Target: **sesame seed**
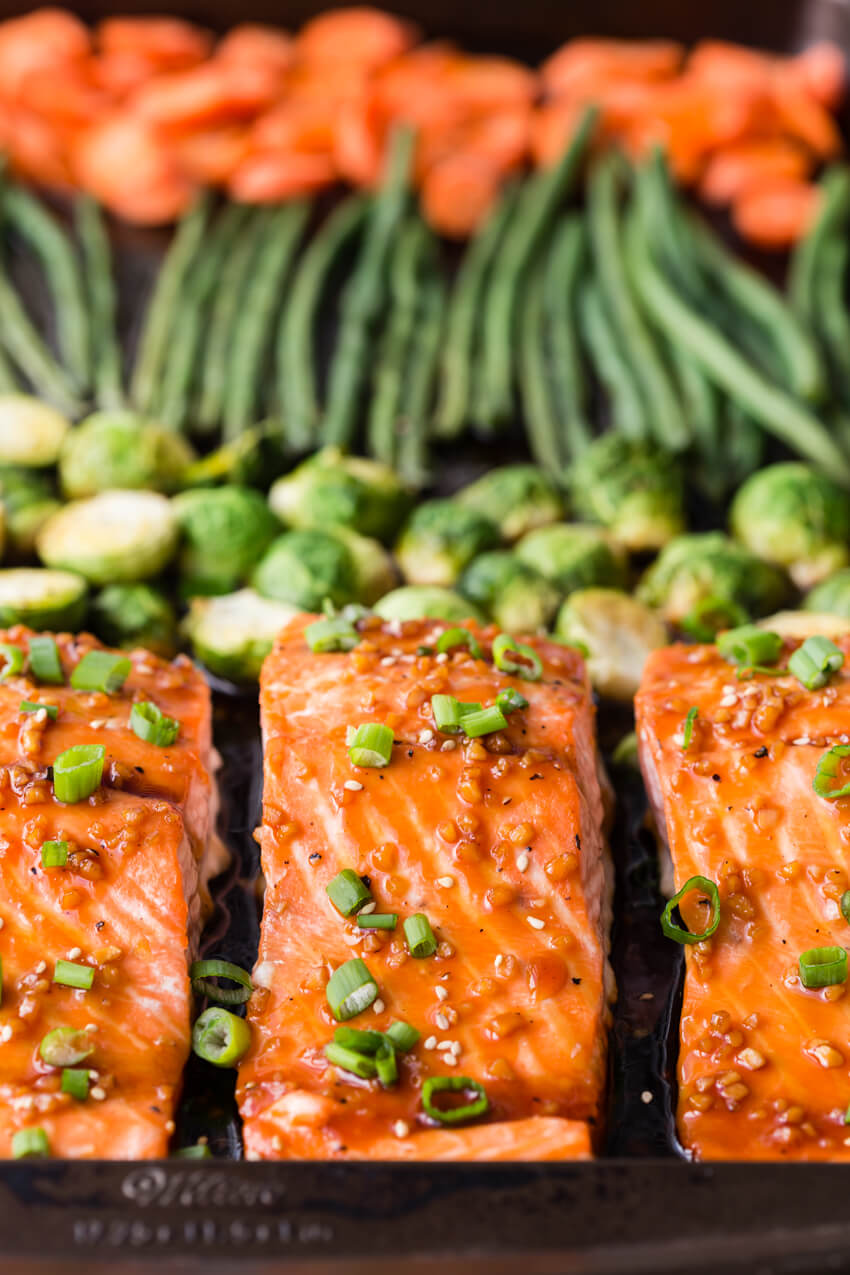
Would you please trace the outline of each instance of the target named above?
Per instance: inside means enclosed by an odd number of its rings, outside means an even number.
[[[719,702],[720,707],[733,707],[737,702],[737,695],[733,693],[724,695]]]
[[[89,1092],[91,1097],[97,1101],[103,1101],[106,1097],[106,1091],[101,1086],[97,1085],[91,1088]]]
[[[395,1136],[400,1139],[407,1137],[410,1131],[410,1126],[406,1121],[399,1119],[394,1122],[393,1127],[393,1131]]]
[[[803,746],[810,744],[812,742],[807,736],[801,736],[803,737],[796,738],[791,741],[792,745]]]
[[[379,1014],[385,1011],[385,1004],[382,999],[378,998],[373,1003],[372,1008],[375,1013]]]
[[[444,664],[448,662],[448,653],[444,652],[440,652],[436,657],[436,662],[440,664]]]
[[[432,1050],[436,1048],[437,1044],[437,1038],[432,1035],[427,1038],[424,1043],[423,1047],[427,1050]]]
[[[45,708],[40,708],[35,715],[35,721],[40,724],[44,724],[48,720],[48,716],[47,712]]]
[[[81,947],[74,947],[68,951],[67,955],[67,959],[71,960],[75,960],[81,956],[82,952]]]
[[[9,1041],[12,1037],[13,1033],[11,1026],[6,1023],[0,1031],[0,1042],[5,1043]]]
[[[380,662],[382,666],[388,667],[395,663],[395,657],[392,655],[388,655],[384,657],[383,656]]]
[[[376,902],[372,901],[365,904],[359,911],[359,915],[368,915],[374,912],[377,906]]]
[[[441,749],[439,750],[446,752],[455,750],[457,746],[457,741],[450,739],[444,741],[441,745]]]
[[[0,929],[2,929],[5,923],[3,919],[1,917],[0,919]]]
[[[447,1053],[443,1055],[442,1060],[443,1064],[449,1066],[453,1066],[457,1065],[457,1060],[455,1056],[451,1053]]]
[[[96,1032],[98,1029],[97,1024],[93,1023],[89,1023],[85,1025],[84,1030],[87,1032]]]
[[[174,1120],[168,1120],[165,1125],[165,1131],[169,1134],[173,1134],[176,1128]]]
[[[537,930],[542,930],[546,923],[541,919],[536,917],[528,916],[526,919],[531,927]]]
[[[440,1001],[444,1001],[448,999],[448,990],[438,984],[435,989],[435,994]]]
[[[38,974],[43,973],[47,968],[46,962],[42,960],[36,966],[34,971]]]
[[[447,1030],[449,1026],[448,1018],[443,1013],[438,1013],[435,1017],[435,1023],[440,1030]]]
[[[460,1042],[454,1041],[449,1043],[450,1052],[456,1057],[460,1056],[462,1049]]]
[[[349,946],[353,946],[359,943],[366,936],[358,931],[354,933],[343,933],[343,941]]]
[[[504,958],[503,954],[498,954],[494,960],[494,967],[499,968],[503,962]]]
[[[516,863],[517,868],[522,874],[526,871],[530,863],[529,854],[524,850],[517,858]]]
[[[343,788],[349,791],[359,791],[363,790],[363,784],[358,781],[351,779],[344,781]]]
[[[418,736],[419,743],[424,744],[431,742],[434,738],[434,732],[429,729],[423,729]]]
[[[647,1105],[653,1102],[654,1098],[652,1092],[648,1090],[644,1090],[641,1094],[641,1101]]]
[[[452,888],[454,885],[454,878],[450,876],[444,876],[437,879],[437,884],[443,888]]]

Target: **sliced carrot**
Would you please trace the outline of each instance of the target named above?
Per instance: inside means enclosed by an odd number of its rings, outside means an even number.
[[[249,150],[248,129],[238,125],[226,125],[221,127],[195,131],[174,136],[169,143],[169,149],[175,157],[180,168],[192,181],[202,185],[225,185]]]
[[[104,54],[130,53],[148,60],[152,66],[161,71],[187,69],[205,60],[212,51],[212,36],[208,31],[181,19],[166,17],[125,17],[107,18],[98,25],[96,33],[99,48]]]
[[[10,104],[0,112],[0,146],[7,156],[12,169],[17,175],[45,186],[61,190],[73,189],[74,178],[67,155],[67,135],[55,125],[27,107],[17,104]]]
[[[162,128],[179,130],[203,127],[249,118],[269,108],[279,98],[280,88],[277,73],[264,67],[236,65],[211,60],[204,65],[182,72],[161,76],[142,86],[131,99],[131,106],[145,119]]]
[[[112,96],[96,83],[94,76],[94,59],[85,62],[79,61],[62,68],[41,68],[30,71],[20,82],[18,94],[19,102],[41,115],[62,125],[80,126],[89,124],[112,105]]]
[[[684,52],[683,46],[675,41],[653,40],[635,42],[597,38],[583,38],[568,41],[542,64],[540,73],[546,92],[554,95],[592,90],[600,76],[625,76],[632,79],[662,80],[675,75],[681,65]]]
[[[275,202],[311,194],[333,183],[336,175],[333,162],[327,156],[302,152],[259,151],[245,157],[230,178],[227,188],[231,197],[242,202],[255,203]]]
[[[93,75],[95,82],[116,100],[124,99],[145,83],[160,74],[161,70],[155,62],[143,53],[130,50],[116,50],[111,52],[100,54],[95,60]]]
[[[388,119],[404,119],[423,128],[435,128],[457,124],[464,116],[460,102],[447,91],[447,83],[454,67],[464,59],[452,46],[441,43],[421,46],[394,60],[376,74],[370,86],[377,106]]]
[[[154,127],[137,113],[124,110],[112,114],[80,134],[72,151],[72,168],[79,185],[92,193],[120,217],[139,224],[165,224],[179,216],[191,201],[197,189],[158,136]]]
[[[295,55],[293,38],[284,30],[259,24],[245,23],[236,26],[226,33],[216,48],[216,57],[220,60],[234,63],[264,66],[283,74],[292,66]]]
[[[494,110],[471,120],[463,128],[461,149],[467,149],[493,163],[501,174],[508,174],[520,167],[528,155],[531,130],[531,110],[529,106],[516,105],[500,110]]]
[[[334,135],[334,160],[339,175],[355,185],[371,189],[377,186],[382,175],[387,123],[373,96],[364,92],[336,116]]]
[[[778,66],[773,73],[773,105],[781,128],[791,136],[800,140],[822,159],[832,158],[842,152],[842,138],[836,122],[828,110],[806,91],[798,86],[794,69],[789,70]]]
[[[86,59],[91,51],[91,40],[88,30],[79,19],[64,10],[44,7],[23,17],[7,20],[0,24],[0,90],[7,99],[15,97],[28,76],[37,71],[58,70]]]
[[[441,76],[446,91],[466,110],[481,112],[514,106],[529,106],[536,96],[538,89],[538,78],[526,67],[508,58],[492,57],[460,57],[446,65]]]
[[[699,185],[699,195],[708,203],[725,206],[747,191],[760,187],[763,183],[787,179],[795,180],[805,178],[811,170],[811,160],[803,148],[788,139],[779,137],[744,141],[716,151],[708,160]]]
[[[327,64],[345,63],[370,68],[377,68],[402,53],[414,43],[417,37],[416,28],[411,24],[367,5],[347,8],[329,10],[308,21],[301,29],[296,39],[296,51],[298,58],[308,62]]]
[[[427,221],[435,231],[448,237],[460,239],[466,237],[480,225],[497,201],[501,183],[501,174],[496,165],[474,153],[457,151],[434,164],[425,176],[421,191],[422,209]]]
[[[256,118],[251,127],[250,138],[252,148],[258,150],[280,149],[330,153],[334,149],[336,113],[320,100],[289,98]]]
[[[847,62],[844,52],[835,44],[823,41],[811,45],[789,61],[789,69],[802,87],[817,101],[826,107],[834,110],[839,106],[845,96],[847,77]]]
[[[811,225],[816,214],[819,192],[818,186],[811,182],[777,179],[743,192],[732,205],[732,218],[735,228],[742,237],[764,249],[779,250],[787,248],[804,235]]]
[[[689,76],[712,84],[717,88],[765,86],[777,60],[770,55],[742,45],[716,40],[703,40],[694,47],[687,61],[687,72]]]

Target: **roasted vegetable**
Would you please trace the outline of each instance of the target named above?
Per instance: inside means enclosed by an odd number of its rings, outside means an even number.
[[[394,582],[391,560],[379,543],[345,529],[321,530],[314,528],[286,532],[273,541],[252,574],[251,583],[262,596],[287,603],[305,610],[321,610],[327,601],[338,607],[349,602],[372,602]]]
[[[170,561],[176,548],[178,536],[177,521],[169,500],[157,492],[113,490],[101,493],[86,500],[72,502],[51,516],[37,534],[36,547],[40,558],[48,566],[77,572],[95,585],[143,580],[153,577]]]
[[[580,645],[587,651],[586,660],[592,683],[601,695],[620,701],[630,701],[637,692],[645,663],[651,650],[664,646],[668,640],[666,627],[654,611],[626,593],[614,589],[592,588],[574,591],[563,605],[558,615],[555,630],[556,636],[569,643]]]
[[[556,524],[535,530],[518,542],[515,551],[520,559],[538,571],[565,595],[576,589],[597,586],[619,587],[625,581],[625,560],[621,550],[616,546],[606,531],[595,525],[577,524]]]
[[[499,534],[496,526],[490,518],[451,500],[433,500],[422,503],[411,515],[396,546],[396,556],[405,579],[412,584],[451,586],[468,563],[479,554],[497,546],[499,542]]]
[[[187,467],[195,459],[192,449],[182,438],[153,421],[129,411],[111,411],[92,414],[65,437],[59,461],[60,478],[63,490],[69,498],[80,498],[115,488],[130,489],[143,488],[166,492],[180,488]]]
[[[164,656],[172,656],[176,647],[177,627],[174,609],[163,593],[148,584],[110,584],[92,599],[90,611],[90,624],[95,633],[108,645],[130,649],[142,647]]]
[[[7,628],[16,624],[25,624],[34,629],[48,629],[56,631],[76,631],[83,625],[88,600],[88,589],[85,581],[80,575],[66,571],[37,568],[0,569],[0,626]]]
[[[187,491],[176,497],[172,503],[179,524],[182,540],[179,562],[184,595],[226,594],[244,582],[280,529],[277,521],[260,493],[250,488],[237,486]]]
[[[0,498],[7,541],[14,553],[27,558],[33,554],[36,535],[48,518],[60,508],[52,481],[47,474],[33,469],[17,468],[0,468]]]
[[[0,464],[27,467],[43,467],[55,464],[67,434],[71,427],[67,418],[53,407],[33,396],[22,394],[1,394],[0,399]]]
[[[492,617],[500,627],[510,632],[529,633],[547,629],[554,617],[562,596],[559,590],[539,572],[507,550],[497,550],[478,556],[465,570],[458,583],[459,591]]]
[[[217,597],[193,599],[182,627],[192,644],[196,657],[214,674],[237,683],[257,680],[262,662],[271,650],[277,632],[297,614],[299,607],[263,598],[252,589],[243,589],[234,593]]]
[[[459,623],[467,619],[473,619],[484,624],[484,616],[474,604],[464,597],[450,589],[434,586],[405,586],[396,589],[382,597],[373,608],[376,614],[389,621],[402,621],[428,618],[445,620],[450,623]]]
[[[820,582],[808,593],[803,602],[803,609],[809,612],[826,613],[850,619],[850,567],[844,567]]]
[[[573,506],[578,515],[607,529],[615,541],[629,551],[658,549],[685,530],[683,485],[680,467],[674,458],[651,443],[628,439],[613,431],[595,440],[573,465],[570,476]]]
[[[269,502],[273,511],[282,522],[296,528],[336,525],[349,527],[365,535],[387,542],[395,536],[411,505],[410,495],[389,467],[363,458],[346,456],[338,448],[325,448],[276,482],[269,493]]]
[[[504,540],[512,542],[537,527],[556,522],[565,515],[563,499],[557,485],[546,472],[530,464],[515,464],[491,470],[456,493],[454,499],[463,506],[495,522]]]

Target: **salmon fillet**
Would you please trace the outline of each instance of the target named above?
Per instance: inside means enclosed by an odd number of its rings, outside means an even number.
[[[43,1128],[54,1156],[132,1159],[166,1155],[183,1067],[189,1053],[191,998],[186,961],[195,950],[206,880],[222,864],[214,830],[216,804],[208,686],[186,658],[167,663],[141,650],[131,653],[132,671],[119,692],[75,691],[66,681],[85,651],[103,648],[90,636],[56,635],[66,685],[38,684],[30,675],[10,676],[0,683],[0,952],[2,959],[2,1002],[0,1006],[0,1155],[10,1155],[13,1134],[27,1127]],[[54,798],[51,767],[60,752],[75,744],[101,744],[107,749],[102,786],[87,800],[65,805]],[[44,1035],[60,1026],[87,1033],[92,1053],[77,1065],[91,1069],[89,1097],[81,1101],[61,1091],[61,1068],[46,1065],[38,1050]],[[128,724],[133,701],[150,701],[181,724],[175,745],[165,748],[138,738]],[[95,970],[91,989],[80,990],[53,982],[54,965],[60,958]],[[64,866],[44,867],[40,848],[48,840],[68,842],[68,861]],[[0,641],[29,651],[30,631],[18,627],[0,634]],[[21,713],[22,700],[57,707],[55,722],[45,712]]]
[[[641,765],[658,825],[671,853],[677,890],[694,875],[706,877],[719,887],[720,926],[708,941],[685,946],[686,968],[678,1066],[678,1131],[684,1149],[698,1159],[747,1159],[842,1160],[850,1158],[850,1131],[844,1123],[850,1097],[850,1045],[844,984],[813,990],[803,987],[798,970],[799,955],[813,948],[848,945],[850,930],[838,904],[848,885],[847,856],[850,843],[850,801],[827,801],[812,790],[815,769],[828,747],[850,741],[850,678],[847,665],[822,690],[808,691],[792,676],[758,676],[743,681],[714,648],[677,645],[652,653],[636,703]],[[693,892],[683,903],[683,917],[693,933],[705,930],[706,909]],[[698,710],[688,749],[683,750],[683,725],[690,709]],[[786,640],[780,666],[799,643]],[[850,638],[837,642],[850,655]]]
[[[594,736],[594,711],[583,661],[573,649],[534,640],[544,667],[542,681],[523,681],[495,670],[487,648],[496,631],[469,627],[484,645],[486,659],[474,659],[465,649],[435,657],[433,647],[445,626],[438,622],[384,623],[372,616],[361,622],[360,645],[350,653],[313,654],[302,634],[313,617],[300,616],[283,631],[262,671],[261,704],[265,747],[262,866],[267,886],[254,994],[249,1005],[253,1045],[240,1066],[238,1092],[248,1158],[562,1159],[587,1157],[599,1126],[606,1071],[606,1039],[612,983],[607,957],[610,899],[601,776]],[[323,1052],[338,1025],[325,999],[330,972],[357,955],[365,961],[379,988],[379,998],[349,1025],[380,1030],[401,1019],[422,1033],[416,1047],[399,1057],[400,1083],[388,1089],[330,1065]],[[486,705],[509,686],[528,698],[529,708],[509,714],[507,730],[474,741],[435,732],[429,697],[438,693]],[[465,1075],[485,1086],[490,1105],[486,1122],[463,1128],[440,1127],[422,1112],[420,1088],[429,1075]],[[398,913],[396,930],[364,930],[337,912],[325,894],[328,883],[346,867],[367,879],[378,913]],[[389,766],[356,768],[348,757],[347,728],[366,722],[388,724],[395,740]],[[414,959],[405,942],[403,919],[419,912],[428,916],[440,945],[434,957]]]

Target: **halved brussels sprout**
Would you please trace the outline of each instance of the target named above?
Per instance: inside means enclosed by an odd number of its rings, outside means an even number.
[[[534,568],[523,562],[508,550],[496,550],[477,557],[465,570],[458,583],[459,590],[488,613],[500,627],[510,632],[531,633],[547,629],[554,617],[562,597],[561,592]]]
[[[456,493],[454,499],[464,506],[496,522],[503,539],[511,543],[535,528],[559,521],[566,514],[563,499],[556,483],[542,470],[531,464],[516,464],[493,469]]]
[[[787,610],[776,613],[757,621],[758,626],[785,638],[801,640],[811,636],[820,636],[834,638],[850,634],[850,617],[808,610],[798,611]]]
[[[101,640],[111,646],[131,649],[141,647],[168,658],[176,650],[177,628],[175,612],[171,604],[161,591],[145,583],[109,585],[94,597],[91,605],[89,621],[94,631]]]
[[[451,586],[471,560],[483,552],[498,547],[499,535],[496,525],[490,518],[450,500],[431,500],[420,504],[410,517],[396,546],[396,557],[404,577],[411,584]]]
[[[68,504],[48,519],[37,535],[36,546],[40,558],[47,566],[75,571],[94,584],[103,584],[144,580],[156,575],[171,559],[176,549],[178,533],[177,522],[169,500],[156,492],[115,490]]]
[[[277,633],[300,611],[298,607],[263,598],[252,589],[247,588],[227,595],[193,599],[182,627],[192,646],[195,655],[213,674],[237,683],[257,681],[263,661],[271,650]]]
[[[850,562],[850,495],[826,476],[800,462],[786,462],[769,466],[751,476],[739,489],[732,502],[730,524],[734,536],[758,557],[787,569],[794,583],[801,589],[808,589]]]
[[[660,548],[685,529],[684,506],[684,487],[680,467],[675,458],[651,444],[611,432],[595,440],[575,462],[570,476],[573,504],[577,514],[591,522],[602,524],[618,544],[633,552]]]
[[[0,570],[0,627],[7,628],[17,624],[23,624],[37,630],[76,631],[83,625],[88,601],[87,582],[79,575],[71,572],[41,568],[11,568]]]
[[[850,566],[837,571],[816,585],[806,596],[802,604],[804,611],[826,613],[850,619]]]
[[[378,540],[364,536],[343,527],[334,527],[331,533],[345,545],[353,559],[356,579],[357,600],[366,605],[370,605],[389,591],[397,582],[397,574],[392,557]]]
[[[175,491],[181,486],[185,471],[194,458],[194,451],[183,438],[154,421],[129,411],[103,411],[91,415],[72,430],[65,439],[59,459],[61,485],[68,498],[81,498],[112,489],[133,489],[142,488],[165,492]]]
[[[285,532],[273,541],[252,574],[251,585],[264,597],[289,604],[306,611],[320,611],[327,599],[336,607],[359,599],[360,578],[353,554],[342,538],[330,532],[314,529]]]
[[[618,587],[625,583],[626,567],[625,556],[620,548],[614,544],[607,532],[597,525],[577,524],[557,524],[537,529],[526,536],[515,546],[515,553],[521,561],[534,568],[564,594],[580,588],[595,587]]]
[[[466,598],[451,590],[434,586],[402,586],[383,596],[372,609],[386,621],[404,621],[422,619],[438,619],[453,623],[460,623],[468,619],[473,619],[482,624],[486,622],[480,610]]]
[[[390,467],[376,461],[344,455],[339,449],[330,447],[324,449],[275,482],[269,493],[269,505],[281,521],[294,528],[342,526],[354,529],[363,535],[385,541],[393,539],[411,504],[411,496]]]
[[[0,468],[0,504],[2,508],[9,543],[17,555],[30,556],[34,550],[35,537],[47,518],[61,506],[56,498],[53,485],[48,475],[35,469],[17,468]]]
[[[587,651],[586,661],[592,684],[603,696],[620,701],[629,701],[636,694],[647,658],[652,650],[665,646],[669,638],[665,625],[655,613],[636,599],[618,589],[592,588],[573,592],[559,611],[555,630],[556,636],[569,643],[582,644]]]
[[[279,525],[260,492],[245,487],[225,486],[216,488],[187,491],[175,497],[172,503],[182,534],[182,545],[179,556],[179,568],[184,579],[183,596],[229,593],[245,580],[280,530]]]
[[[71,428],[70,421],[53,407],[32,396],[21,394],[0,394],[0,464],[27,467],[44,467],[56,464],[65,438]]]

